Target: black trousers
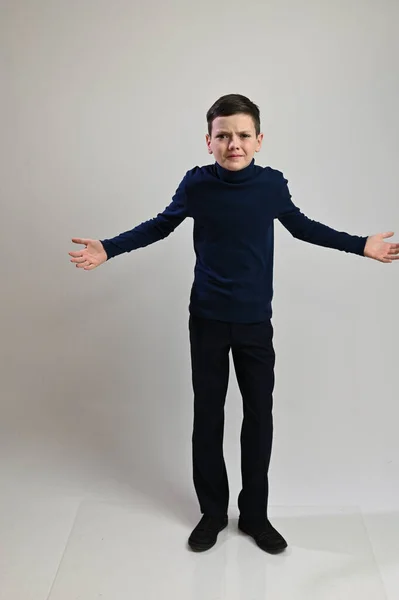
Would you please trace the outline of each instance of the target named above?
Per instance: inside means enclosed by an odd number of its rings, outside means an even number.
[[[229,485],[223,451],[224,409],[229,377],[229,354],[231,349],[237,380],[243,400],[243,419],[240,439],[241,445],[241,465],[242,487],[238,499],[238,506],[241,517],[252,521],[262,520],[267,514],[268,492],[268,472],[272,448],[273,426],[272,410],[273,400],[275,356],[273,345],[273,328],[270,320],[252,324],[229,323],[199,318],[191,315],[189,322],[193,389],[194,393],[194,417],[192,441],[194,484],[202,513],[216,516],[227,515],[229,500]]]

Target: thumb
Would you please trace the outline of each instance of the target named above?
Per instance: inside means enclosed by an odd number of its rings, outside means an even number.
[[[79,244],[87,245],[90,241],[89,239],[79,238],[72,238],[72,242]]]
[[[381,236],[383,239],[391,237],[394,235],[394,232],[385,232],[387,233],[382,233]]]

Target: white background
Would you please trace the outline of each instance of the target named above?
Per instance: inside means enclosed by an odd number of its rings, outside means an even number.
[[[0,22],[1,118],[0,196],[1,292],[0,428],[2,473],[92,490],[115,482],[154,502],[171,506],[184,501],[196,502],[191,476],[192,395],[187,323],[189,294],[193,276],[192,221],[186,220],[167,240],[114,259],[91,273],[78,270],[69,261],[72,237],[111,238],[164,210],[188,168],[213,162],[205,147],[206,111],[221,94],[240,93],[250,97],[261,109],[264,145],[255,162],[282,170],[289,181],[293,200],[307,216],[349,233],[364,235],[393,230],[399,238],[398,166],[398,35],[399,4],[394,0],[285,0],[236,2],[137,2],[125,0],[2,1]],[[399,267],[298,242],[277,222],[276,227],[274,323],[276,352],[275,439],[270,476],[270,504],[284,506],[342,504],[397,509],[399,483],[397,350]],[[226,407],[225,453],[234,505],[240,488],[239,435],[243,412],[233,371]]]

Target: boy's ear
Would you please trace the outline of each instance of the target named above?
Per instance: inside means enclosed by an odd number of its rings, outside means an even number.
[[[208,153],[211,154],[213,153],[210,147],[210,140],[211,142],[209,134],[206,134],[206,142],[208,150]]]

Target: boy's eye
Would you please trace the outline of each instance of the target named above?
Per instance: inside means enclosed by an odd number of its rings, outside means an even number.
[[[220,134],[216,136],[218,137],[217,138],[229,137],[228,136],[227,134]],[[241,134],[241,137],[245,137],[246,138],[250,137],[250,134]]]

